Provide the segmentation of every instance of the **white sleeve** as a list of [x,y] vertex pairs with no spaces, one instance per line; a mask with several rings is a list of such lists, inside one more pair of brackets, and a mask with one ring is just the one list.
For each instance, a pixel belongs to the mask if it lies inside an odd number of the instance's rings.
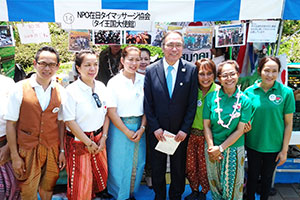
[[117,107],[117,97],[116,88],[114,84],[114,81],[109,81],[107,85],[107,89],[108,93],[107,91],[109,98],[108,97],[107,107],[109,108],[113,107]]
[[8,97],[7,110],[4,116],[4,119],[7,120],[14,121],[18,121],[19,117],[21,102],[22,104],[23,94],[23,81],[20,82],[16,84],[15,85],[9,93]]
[[62,104],[63,110],[62,108],[63,118],[64,121],[68,121],[75,120],[76,116],[76,106],[77,102],[74,99],[72,95],[71,91],[67,90],[66,95],[67,93],[67,98],[64,104]]

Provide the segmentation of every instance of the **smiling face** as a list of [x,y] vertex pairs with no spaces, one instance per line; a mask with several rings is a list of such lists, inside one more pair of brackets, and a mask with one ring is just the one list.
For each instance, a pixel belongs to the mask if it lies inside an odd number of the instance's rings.
[[141,60],[139,51],[134,49],[130,49],[132,50],[128,50],[128,54],[124,57],[121,57],[121,63],[123,64],[124,68],[124,73],[133,74],[136,72],[140,65],[140,60]]
[[162,49],[166,60],[169,65],[173,65],[182,57],[183,45],[183,40],[181,36],[177,33],[176,32],[172,32],[165,38]]
[[224,66],[223,66],[220,74],[218,78],[219,82],[220,82],[224,89],[225,90],[234,90],[237,84],[239,76],[239,74],[234,65],[232,64],[224,64]]
[[55,74],[59,68],[59,63],[57,63],[57,59],[56,54],[48,51],[42,51],[39,55],[39,56],[37,61],[34,60],[34,67],[36,70],[37,77],[37,81],[40,83],[45,82],[49,82],[51,79]]
[[146,68],[149,64],[150,66],[150,58],[149,54],[145,51],[141,51],[141,58],[140,67],[138,67],[142,70],[146,70]]
[[210,88],[211,85],[214,81],[214,74],[212,70],[208,67],[201,66],[199,69],[198,76],[198,81],[200,85],[201,90],[202,89],[205,89]]
[[268,60],[263,66],[261,70],[261,72],[262,84],[266,85],[270,87],[272,87],[274,84],[278,76],[279,71],[279,67],[277,63],[272,60]]
[[83,55],[83,59],[81,64],[80,66],[76,66],[77,69],[80,74],[81,80],[84,82],[89,82],[93,80],[94,80],[97,75],[98,71],[98,64],[97,60],[98,60],[96,55],[94,54],[87,53]]

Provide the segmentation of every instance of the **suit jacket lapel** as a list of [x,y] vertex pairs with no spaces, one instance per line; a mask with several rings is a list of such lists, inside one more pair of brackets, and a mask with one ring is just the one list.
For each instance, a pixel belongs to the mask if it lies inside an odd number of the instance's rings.
[[166,81],[164,69],[163,63],[163,59],[162,59],[158,62],[160,62],[158,65],[157,69],[156,67],[156,72],[161,84],[161,85],[163,88],[167,96],[169,97],[169,94]]
[[176,80],[172,96],[172,98],[174,97],[180,88],[181,86],[182,88],[183,81],[182,81],[184,76],[186,73],[186,69],[182,61],[182,58],[181,60],[180,58],[179,63],[176,79]]

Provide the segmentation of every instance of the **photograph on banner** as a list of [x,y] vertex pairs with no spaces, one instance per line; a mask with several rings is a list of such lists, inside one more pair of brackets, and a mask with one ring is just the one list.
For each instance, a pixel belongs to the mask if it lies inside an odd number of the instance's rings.
[[210,49],[204,48],[194,51],[189,50],[189,49],[186,48],[184,49],[183,50],[182,58],[187,61],[190,62],[194,63],[198,60],[204,58],[211,58],[211,53]]
[[236,46],[240,46],[245,45],[245,34],[246,24],[233,24],[231,25],[225,25],[217,26],[216,29],[216,33],[215,40],[216,47],[221,47]]
[[249,26],[247,42],[274,43],[276,42],[277,38],[277,34],[279,25],[279,21],[252,21]]
[[19,32],[20,40],[22,44],[36,43],[37,44],[45,42],[51,42],[51,37],[49,29],[48,23],[41,23],[37,22],[35,23],[25,23],[17,24],[18,32]]
[[0,47],[2,47],[15,46],[15,42],[14,40],[12,26],[6,25],[2,26],[0,26]]
[[152,46],[156,46],[161,47],[161,44],[163,36],[169,31],[177,31],[183,33],[183,29],[187,26],[189,22],[156,22],[152,24],[154,25],[153,26],[151,34],[152,41],[151,42]]
[[90,42],[91,38],[90,31],[88,30],[71,30],[69,33],[69,51],[79,51],[81,50],[90,48]]
[[197,51],[203,48],[208,48],[209,50],[212,46],[213,28],[214,27],[195,26],[188,26],[184,32],[184,48],[193,51]]
[[151,35],[146,31],[126,31],[126,44],[151,44]]
[[152,40],[151,42],[152,46],[161,46],[161,41],[164,35],[169,31],[177,31],[182,33],[183,35],[187,27],[192,27],[196,26],[197,27],[201,26],[208,27],[212,27],[214,26],[214,22],[208,22],[210,21],[207,22],[157,22],[153,23],[153,25],[151,35]]
[[116,44],[121,44],[121,31],[119,30],[93,30],[93,40],[95,45],[99,45]]

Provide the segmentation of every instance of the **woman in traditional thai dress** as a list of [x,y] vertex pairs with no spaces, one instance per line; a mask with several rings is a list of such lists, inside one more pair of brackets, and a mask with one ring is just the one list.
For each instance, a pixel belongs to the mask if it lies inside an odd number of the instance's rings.
[[245,157],[244,148],[244,126],[249,122],[251,115],[251,104],[247,96],[244,95],[237,84],[239,75],[238,69],[238,65],[235,61],[230,60],[219,63],[217,74],[218,79],[221,84],[221,88],[207,95],[203,111],[204,127],[204,134],[207,142],[206,161],[208,178],[213,199],[218,200],[223,199],[238,200],[242,199],[244,179],[244,161]]
[[90,50],[84,50],[77,54],[76,53],[75,63],[77,71],[80,75],[78,79],[67,87],[66,89],[69,95],[67,104],[63,109],[65,122],[67,127],[66,146],[67,168],[68,179],[67,188],[67,193],[68,199],[92,199],[96,193],[103,191],[106,187],[108,169],[107,169],[106,142],[109,124],[109,120],[107,114],[107,103],[109,100],[109,94],[105,86],[102,82],[94,80],[98,72],[98,65],[96,53]]
[[264,57],[260,62],[258,66],[258,72],[261,77],[254,85],[246,89],[245,93],[250,99],[253,105],[254,110],[252,118],[251,131],[246,134],[246,142],[248,162],[247,196],[248,199],[253,200],[255,199],[255,193],[259,176],[261,177],[261,195],[260,199],[264,200],[268,199],[269,193],[271,188],[273,173],[276,167],[286,163],[288,147],[292,131],[293,119],[293,112],[295,112],[295,102],[292,89],[276,81],[281,67],[280,60],[275,57]]
[[109,175],[108,178],[108,191],[114,198],[119,200],[130,199],[135,199],[134,196],[138,190],[144,169],[146,150],[145,137],[144,130],[145,132],[146,119],[143,110],[143,104],[144,94],[143,90],[144,84],[144,75],[137,73],[140,63],[140,51],[137,47],[131,46],[127,46],[122,50],[121,59],[120,61],[122,70],[108,82],[108,88],[111,94],[111,100],[108,106],[108,112],[111,122],[109,129],[109,137],[107,142],[108,160]]
[[[203,59],[196,61],[195,65],[196,65],[198,72],[198,90],[197,109],[194,121],[192,125],[191,132],[188,143],[187,151],[186,168],[186,172],[192,192],[192,193],[185,197],[185,200],[206,200],[206,195],[209,190],[209,184],[207,176],[205,157],[204,150],[205,152],[205,140],[203,128],[203,112],[204,102],[208,94],[214,91],[219,86],[214,83],[214,81],[216,78],[216,67],[213,61],[204,57]],[[201,185],[202,190],[199,193],[199,186]]]

